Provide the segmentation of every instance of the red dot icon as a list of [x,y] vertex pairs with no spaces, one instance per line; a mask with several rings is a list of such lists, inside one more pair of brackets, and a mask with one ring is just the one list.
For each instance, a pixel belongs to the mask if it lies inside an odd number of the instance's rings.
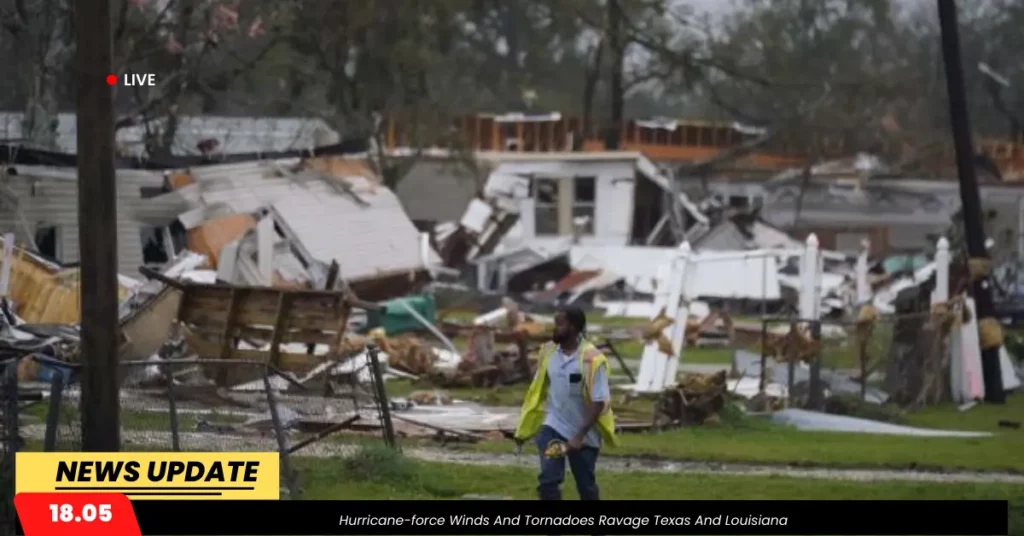
[[113,74],[110,74],[106,76],[106,80],[107,84],[112,86],[116,84],[117,82],[117,76]]

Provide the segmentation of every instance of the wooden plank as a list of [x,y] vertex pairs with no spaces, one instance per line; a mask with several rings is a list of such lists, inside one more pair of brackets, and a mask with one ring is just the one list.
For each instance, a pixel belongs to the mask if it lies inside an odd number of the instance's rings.
[[[299,328],[290,327],[281,330],[281,344],[299,343],[303,344],[332,345],[337,342],[337,334],[333,331],[316,331]],[[265,342],[270,341],[274,335],[272,327],[236,326],[236,337],[253,341]],[[195,334],[208,340],[219,340],[223,331],[223,324],[207,325],[188,326],[189,330]]]
[[[257,379],[262,375],[262,368],[245,364],[234,365],[224,364],[201,364],[202,369],[207,376],[214,379],[216,384],[220,386],[236,385]],[[278,369],[292,372],[301,377],[329,360],[324,356],[312,356],[302,353],[280,352],[278,358]],[[199,339],[187,332],[184,335],[189,348],[196,352],[200,359],[214,357],[220,348],[218,344]],[[271,364],[271,358],[270,351],[232,348],[229,355],[224,359],[233,359],[266,363]]]
[[278,298],[277,317],[270,343],[270,362],[276,367],[280,366],[280,346],[284,331],[288,328],[289,296],[287,293],[281,292]]
[[[271,288],[184,284],[180,287],[183,293],[178,324],[185,334],[187,344],[202,359],[250,359],[264,362],[295,373],[305,373],[326,360],[324,356],[291,353],[282,351],[281,345],[291,343],[331,345],[331,353],[337,355],[344,337],[351,305],[345,292],[288,290]],[[227,385],[259,377],[259,370],[243,372],[244,366],[210,365],[204,367],[218,385]],[[269,350],[244,350],[235,348],[235,341],[242,337],[256,342],[269,341]]]
[[[325,290],[333,290],[337,285],[337,281],[340,271],[340,265],[336,260],[332,260],[327,273],[325,284]],[[315,343],[310,343],[307,348],[307,354],[312,355],[315,353]],[[347,314],[346,316],[346,325],[347,323]]]
[[[222,335],[220,352],[218,357],[221,359],[228,359],[234,348],[234,335],[233,331],[235,320],[240,300],[238,295],[243,292],[236,290],[232,290],[230,300],[230,304],[226,316],[224,328]],[[226,377],[220,378],[222,386],[226,381]]]
[[[320,331],[334,331],[338,324],[339,318],[335,316],[315,315],[302,315],[297,310],[293,303],[290,307],[292,311],[291,319],[293,324],[299,324],[309,330]],[[223,326],[226,309],[221,309],[217,311],[203,310],[187,310],[182,323],[191,326]],[[272,313],[254,312],[250,310],[239,310],[235,318],[236,326],[255,327],[270,327],[276,323],[276,316]]]

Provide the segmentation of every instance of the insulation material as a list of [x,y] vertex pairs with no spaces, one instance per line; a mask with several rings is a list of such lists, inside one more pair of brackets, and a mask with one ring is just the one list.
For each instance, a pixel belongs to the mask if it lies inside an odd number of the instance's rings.
[[[80,319],[80,308],[78,278],[77,270],[61,270],[59,266],[34,255],[16,246],[11,256],[11,265],[8,295],[15,305],[15,313],[27,323],[38,324],[77,324]],[[119,299],[124,300],[130,295],[131,289],[119,281]]]
[[189,173],[177,173],[168,175],[167,178],[168,185],[175,190],[179,189],[194,183],[194,179]]
[[188,231],[188,250],[206,255],[211,267],[217,268],[220,254],[226,245],[234,241],[256,225],[254,218],[247,214],[236,214],[209,220]]

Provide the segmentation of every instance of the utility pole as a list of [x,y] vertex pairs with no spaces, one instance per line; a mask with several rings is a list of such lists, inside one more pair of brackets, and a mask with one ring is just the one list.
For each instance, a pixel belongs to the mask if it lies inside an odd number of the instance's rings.
[[[967,251],[969,259],[988,259],[981,203],[974,161],[975,152],[964,87],[964,79],[955,0],[937,0],[941,33],[941,41],[947,86],[952,133],[954,141],[961,199],[961,208]],[[1005,393],[1003,389],[999,358],[1000,347],[982,349],[981,359],[985,390],[985,402],[1005,404]],[[985,319],[994,319],[994,307],[990,282],[987,273],[985,277],[973,278],[973,294],[979,326]]]
[[114,150],[113,86],[105,79],[113,70],[111,0],[76,0],[74,12],[77,35],[76,75],[77,79],[77,149],[79,216],[82,383],[81,410],[82,451],[120,451],[120,423],[118,357],[119,344],[115,167]]
[[605,134],[605,149],[609,151],[620,150],[622,141],[621,136],[624,124],[624,61],[625,45],[623,33],[623,12],[619,0],[607,0],[608,47],[611,53],[610,80],[609,86],[611,109],[609,127]]

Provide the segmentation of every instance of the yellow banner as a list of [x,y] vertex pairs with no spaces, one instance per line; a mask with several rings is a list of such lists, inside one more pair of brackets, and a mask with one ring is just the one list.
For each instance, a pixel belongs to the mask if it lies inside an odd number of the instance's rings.
[[127,452],[105,453],[61,452],[17,452],[16,457],[16,492],[112,492],[123,493],[133,500],[278,500],[280,495],[279,453],[227,452]]

